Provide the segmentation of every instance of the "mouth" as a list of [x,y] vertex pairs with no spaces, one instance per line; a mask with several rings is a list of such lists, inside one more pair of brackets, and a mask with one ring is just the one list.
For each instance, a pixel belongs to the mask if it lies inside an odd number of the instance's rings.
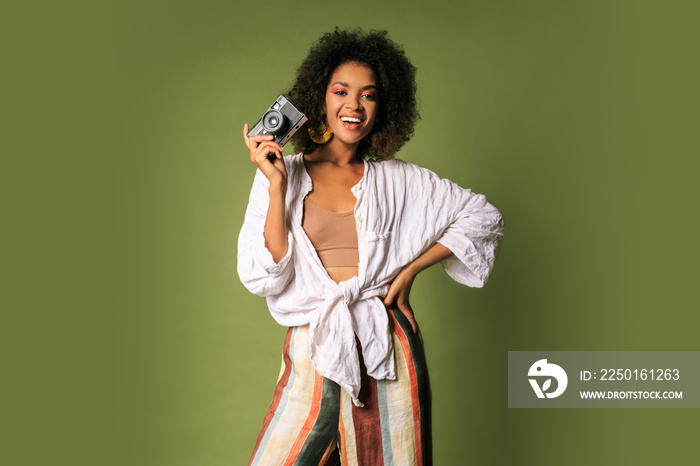
[[350,116],[341,116],[340,119],[343,123],[343,124],[347,129],[354,130],[360,127],[361,123],[364,121],[362,118]]

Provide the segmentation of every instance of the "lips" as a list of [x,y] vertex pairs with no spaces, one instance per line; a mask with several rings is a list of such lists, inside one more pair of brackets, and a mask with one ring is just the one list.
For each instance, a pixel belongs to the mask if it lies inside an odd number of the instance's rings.
[[364,120],[357,116],[341,116],[340,119],[344,127],[350,130],[355,130],[359,128],[361,124]]

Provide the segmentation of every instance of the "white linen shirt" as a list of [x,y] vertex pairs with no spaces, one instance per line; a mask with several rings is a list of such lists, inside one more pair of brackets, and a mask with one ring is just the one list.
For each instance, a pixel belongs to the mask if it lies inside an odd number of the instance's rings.
[[288,252],[277,264],[265,246],[264,227],[269,201],[269,180],[257,170],[238,243],[238,273],[245,287],[255,294],[266,297],[270,312],[276,321],[283,326],[309,325],[309,347],[312,364],[319,374],[334,381],[350,394],[356,406],[363,406],[358,398],[360,387],[360,367],[355,335],[359,340],[368,375],[378,379],[395,379],[394,356],[387,312],[381,298],[388,291],[389,285],[400,270],[438,242],[455,254],[441,262],[448,274],[458,282],[473,287],[481,287],[487,281],[502,234],[503,222],[500,213],[481,195],[472,193],[424,168],[396,159],[378,162],[364,161],[364,176],[351,190],[357,200],[354,211],[357,229],[359,253],[358,275],[337,284],[330,278],[302,226],[304,199],[312,189],[312,181],[305,168],[302,153],[283,157],[289,178],[285,201],[288,236]]

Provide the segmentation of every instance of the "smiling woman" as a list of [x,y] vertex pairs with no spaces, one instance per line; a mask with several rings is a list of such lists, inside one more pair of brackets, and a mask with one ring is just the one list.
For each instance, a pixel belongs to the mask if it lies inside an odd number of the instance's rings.
[[432,465],[430,389],[420,333],[408,298],[416,274],[439,261],[456,281],[479,288],[488,280],[502,232],[502,216],[484,198],[417,166],[392,158],[396,151],[411,137],[416,119],[415,70],[402,51],[381,32],[337,31],[323,36],[300,67],[289,99],[309,118],[309,131],[298,131],[292,140],[299,154],[282,157],[282,147],[266,135],[246,136],[248,125],[244,126],[244,139],[257,171],[238,245],[238,271],[244,285],[252,292],[266,297],[271,314],[280,324],[289,328],[283,348],[283,365],[273,398],[251,458],[251,465],[332,465]]
[[[378,160],[392,157],[412,136],[415,124],[419,117],[416,102],[415,68],[405,55],[402,49],[388,39],[386,30],[364,34],[357,31],[336,31],[323,36],[312,48],[297,70],[297,76],[288,94],[291,101],[309,117],[308,127],[318,131],[324,123],[327,87],[334,82],[331,78],[341,65],[353,63],[363,65],[372,70],[376,86],[374,94],[378,104],[376,120],[370,135],[361,141],[358,147],[358,157]],[[307,131],[299,131],[293,141],[296,151],[307,153],[312,152],[319,144],[313,141]]]
[[339,66],[332,76],[326,97],[326,127],[330,128],[338,142],[347,145],[354,145],[367,136],[373,127],[378,109],[376,80],[372,69],[359,63],[351,62]]

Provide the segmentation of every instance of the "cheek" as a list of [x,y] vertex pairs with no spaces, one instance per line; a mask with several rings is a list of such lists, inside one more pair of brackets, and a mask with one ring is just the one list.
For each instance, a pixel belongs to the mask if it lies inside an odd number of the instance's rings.
[[372,110],[372,121],[375,122],[376,122],[379,111],[379,107],[378,104],[375,104]]
[[335,111],[336,111],[338,106],[337,99],[333,99],[333,96],[328,96],[325,101],[325,106],[324,111],[326,115]]

